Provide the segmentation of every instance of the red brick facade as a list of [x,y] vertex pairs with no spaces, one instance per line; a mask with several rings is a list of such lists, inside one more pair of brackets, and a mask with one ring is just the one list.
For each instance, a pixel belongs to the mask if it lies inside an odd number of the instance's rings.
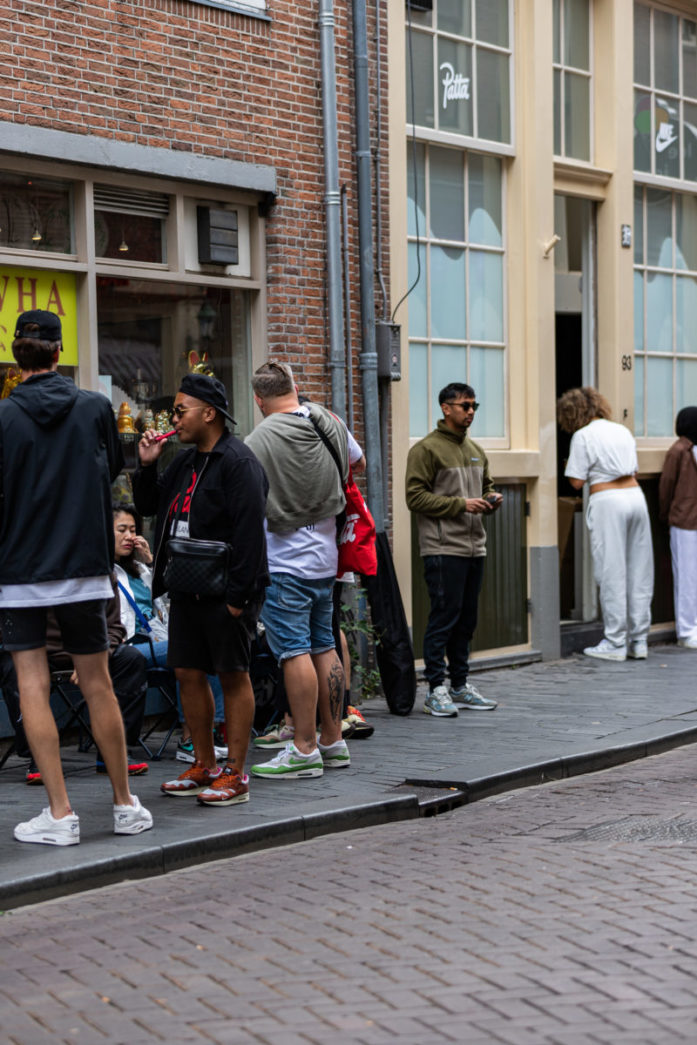
[[[0,88],[2,119],[141,145],[273,166],[278,174],[278,197],[267,222],[268,354],[288,357],[295,364],[302,389],[318,400],[328,399],[323,158],[318,1],[269,0],[269,21],[182,0],[7,0],[0,12]],[[349,0],[335,3],[336,58],[341,182],[349,187],[354,358],[360,352],[353,114],[352,12]],[[372,101],[376,99],[374,7],[368,11]],[[361,436],[360,370],[354,366],[356,433]],[[387,175],[383,175],[383,233],[387,239]],[[383,71],[386,75],[385,15],[383,10]],[[383,74],[384,122],[386,128],[386,78]],[[374,112],[370,136],[375,137]]]

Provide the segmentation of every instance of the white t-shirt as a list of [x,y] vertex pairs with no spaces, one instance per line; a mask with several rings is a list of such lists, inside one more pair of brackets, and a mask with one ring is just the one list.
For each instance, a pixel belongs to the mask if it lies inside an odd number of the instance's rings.
[[27,608],[68,604],[76,602],[111,599],[114,593],[109,576],[96,576],[98,577],[79,578],[29,583],[7,584],[0,586],[0,606],[7,608]]
[[624,425],[604,419],[596,419],[577,431],[572,436],[569,455],[565,472],[565,476],[587,481],[591,485],[604,482],[610,482],[624,476],[632,475],[639,470],[634,438]]
[[[269,573],[287,572],[307,580],[323,579],[336,576],[338,563],[338,550],[336,540],[336,517],[332,515],[311,525],[293,530],[273,533],[266,530]],[[350,432],[346,429],[350,464],[355,464],[363,455],[362,449]],[[303,404],[296,413],[309,419],[309,409]]]

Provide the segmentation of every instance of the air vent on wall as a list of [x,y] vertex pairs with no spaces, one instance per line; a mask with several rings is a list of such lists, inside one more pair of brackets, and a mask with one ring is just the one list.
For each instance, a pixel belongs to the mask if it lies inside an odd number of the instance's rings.
[[94,206],[96,210],[106,211],[124,214],[131,214],[162,218],[167,216],[169,212],[169,198],[168,194],[143,191],[122,189],[116,186],[94,185]]
[[432,11],[433,5],[432,0],[406,0],[406,6],[412,10],[417,12]]

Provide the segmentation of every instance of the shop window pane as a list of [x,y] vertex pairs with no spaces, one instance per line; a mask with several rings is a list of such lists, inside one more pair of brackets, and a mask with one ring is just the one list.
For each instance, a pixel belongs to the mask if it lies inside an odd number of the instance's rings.
[[[226,387],[230,403],[249,402],[249,336],[247,296],[243,291],[181,284],[97,277],[98,341],[100,388],[111,396],[112,407],[118,412],[124,403],[137,431],[161,415],[160,420],[167,430],[171,427],[167,415],[182,378],[192,365],[203,358]],[[248,418],[235,412],[241,428],[248,431]]]
[[417,235],[417,219],[415,205],[415,197],[418,207],[418,231],[421,237],[425,234],[426,226],[425,150],[423,145],[409,140],[407,148],[407,169],[408,191],[407,226],[409,235]]
[[[413,287],[408,299],[409,317],[409,336],[423,337],[427,336],[427,285],[426,262],[426,249],[422,242],[418,257],[416,243],[409,243],[408,248],[408,273],[409,287]],[[418,273],[418,260],[420,260],[420,278],[414,287]]]
[[647,265],[672,268],[673,264],[671,213],[671,193],[665,190],[647,189],[646,194],[647,220]]
[[[433,96],[433,39],[431,35],[407,30],[406,50],[407,100],[407,122],[421,126],[434,127]],[[412,112],[411,60],[413,60],[414,75],[413,106]]]
[[634,272],[634,345],[635,351],[643,351],[645,346],[644,343],[644,281],[642,273]]
[[677,360],[676,384],[677,400],[675,408],[675,414],[683,407],[697,405],[697,360]]
[[554,155],[558,156],[562,156],[562,134],[561,123],[562,101],[562,74],[560,70],[554,69],[553,76],[554,142]]
[[471,18],[471,0],[439,0],[438,7],[438,29],[443,32],[461,36],[471,37],[472,33]]
[[429,429],[428,412],[428,352],[427,345],[411,343],[409,347],[409,386],[410,408],[410,436],[420,438],[426,435]]
[[508,0],[476,0],[476,39],[503,47],[509,47]]
[[565,156],[586,160],[590,160],[590,81],[587,77],[571,73],[564,73],[564,122]]
[[431,350],[431,410],[434,427],[436,421],[441,419],[442,412],[438,402],[439,391],[452,382],[467,382],[467,351],[465,346],[438,345],[434,344]]
[[674,418],[673,395],[673,364],[672,359],[664,359],[646,358],[647,375],[647,436],[669,436],[673,434]]
[[463,339],[467,336],[466,331],[465,290],[466,285],[465,272],[465,249],[442,248],[432,245],[430,249],[431,309],[431,333],[433,337],[453,339]]
[[676,194],[675,199],[676,231],[676,268],[697,271],[697,196]]
[[561,0],[553,0],[553,61],[556,65],[561,63],[560,24],[560,10]]
[[634,91],[634,170],[651,172],[652,141],[652,103],[651,96],[642,91]]
[[424,10],[420,10],[407,3],[406,10],[407,17],[414,26],[432,27],[433,23],[433,13],[432,9]]
[[682,48],[683,58],[683,83],[682,94],[697,99],[697,22],[683,19],[683,32]]
[[654,8],[653,12],[654,28],[654,85],[657,89],[674,93],[679,93],[679,17]]
[[642,264],[644,259],[643,238],[643,189],[639,186],[635,186],[634,193],[634,261],[638,264]]
[[643,357],[635,357],[634,364],[634,432],[635,436],[645,436],[644,419],[644,361]]
[[160,218],[141,215],[123,214],[109,211],[95,210],[94,218],[95,230],[95,249],[97,257],[143,262],[161,263],[166,260],[164,246],[164,221]]
[[72,242],[72,191],[70,183],[56,180],[42,179],[6,173],[0,175],[0,246],[17,249],[68,254],[74,253]]
[[697,181],[697,106],[684,102],[683,107],[683,141],[684,163],[684,176],[686,180]]
[[680,165],[679,133],[680,129],[678,100],[656,96],[655,115],[655,169],[657,174],[672,177],[679,177]]
[[672,294],[673,280],[671,276],[652,273],[647,273],[646,288],[646,351],[673,352]]
[[469,208],[468,242],[494,246],[502,246],[502,213],[501,162],[496,158],[472,153],[468,160]]
[[676,281],[676,353],[684,353],[697,354],[697,343],[695,337],[697,330],[697,279],[687,276],[677,276]]
[[564,29],[563,64],[585,70],[589,70],[589,0],[564,0]]
[[475,441],[478,437],[502,437],[505,433],[504,408],[504,350],[488,348],[470,347],[470,377],[469,382],[474,389],[481,406],[475,417],[472,427]]
[[651,84],[650,73],[650,9],[640,4],[634,3],[634,82],[648,86]]
[[509,56],[486,50],[480,47],[477,51],[477,112],[478,118],[477,137],[493,141],[510,142],[509,75]]
[[461,151],[432,147],[429,152],[430,218],[430,235],[434,238],[440,239],[464,241],[465,235],[464,210],[464,157]]
[[472,250],[469,259],[469,335],[472,340],[499,342],[503,341],[503,268],[501,255]]
[[472,104],[472,76],[471,45],[459,43],[445,38],[438,38],[438,92],[439,128],[467,135],[473,135]]

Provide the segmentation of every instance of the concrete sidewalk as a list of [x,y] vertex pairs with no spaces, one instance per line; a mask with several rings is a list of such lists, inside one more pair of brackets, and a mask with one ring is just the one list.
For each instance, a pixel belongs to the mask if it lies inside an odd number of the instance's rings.
[[[383,701],[373,701],[362,709],[376,729],[372,739],[350,742],[352,766],[317,779],[290,781],[253,780],[249,804],[216,809],[198,807],[195,800],[160,795],[159,783],[178,774],[185,766],[174,761],[174,742],[168,758],[151,763],[149,775],[132,780],[132,789],[155,816],[154,830],[133,838],[111,835],[111,793],[107,778],[95,775],[93,757],[66,747],[63,753],[71,799],[81,818],[81,845],[67,848],[21,844],[12,839],[13,824],[35,815],[45,803],[45,791],[24,784],[25,763],[12,757],[0,773],[0,910],[124,879],[150,876],[251,850],[298,842],[323,834],[423,815],[495,792],[605,768],[697,740],[697,654],[669,645],[651,647],[648,660],[614,664],[575,656],[566,660],[484,672],[474,678],[480,689],[500,702],[495,712],[461,711],[457,719],[435,719],[422,713],[424,690],[421,686],[414,712],[404,719],[390,715]],[[255,753],[250,761],[266,761],[273,753]]]

